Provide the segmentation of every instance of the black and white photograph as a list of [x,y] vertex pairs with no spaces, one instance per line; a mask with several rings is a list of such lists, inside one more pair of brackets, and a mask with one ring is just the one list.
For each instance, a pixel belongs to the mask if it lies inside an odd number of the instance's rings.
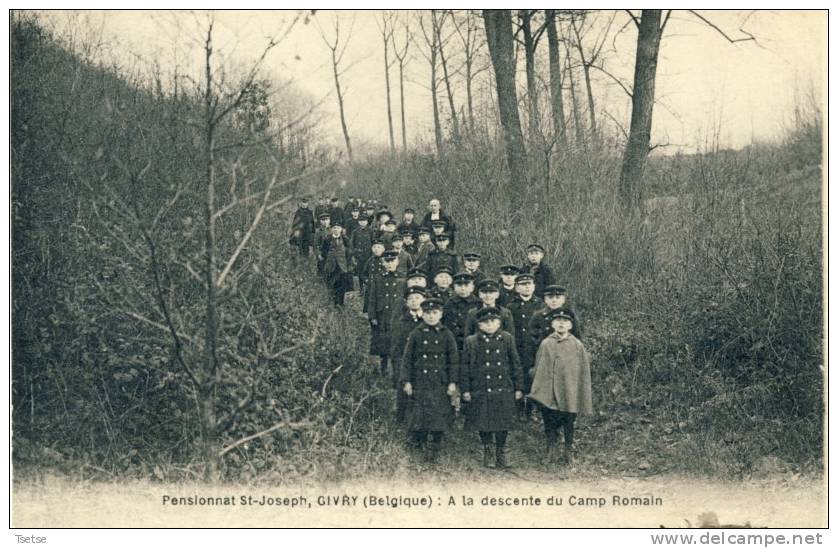
[[[827,61],[827,10],[599,9],[340,9],[260,10],[9,10],[10,527],[20,543],[59,543],[60,529],[349,528],[647,529],[641,545],[718,544],[821,544],[811,529],[827,528]],[[712,529],[730,530],[720,543],[698,538]]]

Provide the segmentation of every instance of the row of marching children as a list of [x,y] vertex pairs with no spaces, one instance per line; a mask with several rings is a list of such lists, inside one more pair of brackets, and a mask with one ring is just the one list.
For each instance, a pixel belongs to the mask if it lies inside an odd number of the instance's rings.
[[[567,291],[556,283],[551,269],[544,261],[545,249],[535,242],[525,247],[526,259],[522,265],[508,264],[501,266],[497,277],[487,275],[481,268],[481,255],[472,250],[457,256],[451,248],[455,227],[449,216],[441,213],[436,199],[422,224],[412,228],[414,210],[406,210],[401,223],[396,223],[386,206],[376,208],[369,203],[346,207],[350,216],[332,221],[335,216],[322,211],[314,240],[319,269],[339,306],[343,304],[343,294],[352,288],[354,273],[363,296],[363,311],[370,324],[370,354],[376,357],[381,375],[392,380],[396,393],[396,418],[408,430],[412,446],[430,462],[438,461],[445,433],[450,431],[458,414],[465,417],[465,430],[478,432],[483,448],[483,466],[507,469],[506,445],[508,433],[540,411],[546,439],[545,463],[569,462],[573,459],[574,428],[577,414],[592,414],[590,359],[580,339],[580,330],[574,311],[566,306]],[[557,443],[562,432],[565,444]],[[360,248],[367,244],[368,255]]]

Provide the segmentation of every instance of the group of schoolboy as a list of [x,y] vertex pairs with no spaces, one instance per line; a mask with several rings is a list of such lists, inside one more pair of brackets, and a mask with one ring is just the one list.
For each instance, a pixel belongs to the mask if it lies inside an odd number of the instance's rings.
[[[441,209],[439,200],[429,202],[429,211],[416,223],[414,209],[405,209],[399,223],[386,205],[350,198],[343,208],[337,199],[323,197],[312,212],[306,199],[302,200],[292,223],[291,241],[305,257],[314,246],[318,271],[331,291],[335,304],[341,306],[356,277],[371,331],[370,354],[376,356],[382,377],[390,375],[396,389],[396,418],[410,433],[411,445],[431,462],[438,461],[442,440],[460,414],[465,416],[465,429],[478,432],[483,448],[483,466],[508,469],[505,449],[508,432],[540,410],[547,442],[544,463],[571,462],[573,453],[574,424],[577,414],[592,414],[590,357],[580,341],[579,328],[574,312],[565,306],[567,295],[544,260],[545,249],[535,242],[526,247],[527,261],[522,265],[506,264],[499,268],[499,279],[486,275],[481,268],[481,254],[471,250],[459,256],[453,250],[457,228],[451,216]],[[558,450],[559,431],[564,433],[564,447]]]

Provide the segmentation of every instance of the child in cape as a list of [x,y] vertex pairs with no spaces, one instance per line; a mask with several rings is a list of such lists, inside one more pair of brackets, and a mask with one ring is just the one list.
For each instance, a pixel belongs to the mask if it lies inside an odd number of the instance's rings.
[[561,307],[549,312],[546,316],[554,332],[544,339],[538,349],[535,362],[535,370],[531,391],[528,398],[540,404],[547,443],[547,452],[544,462],[549,465],[557,460],[557,446],[559,430],[564,430],[564,452],[558,460],[565,463],[571,463],[573,456],[574,428],[577,414],[593,415],[591,388],[590,358],[583,344],[573,333],[575,317],[573,311],[567,308]]

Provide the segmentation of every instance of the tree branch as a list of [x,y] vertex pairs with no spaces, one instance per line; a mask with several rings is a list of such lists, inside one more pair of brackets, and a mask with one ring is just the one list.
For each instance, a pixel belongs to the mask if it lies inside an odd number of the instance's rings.
[[738,30],[746,36],[745,38],[733,38],[729,36],[717,26],[706,18],[697,12],[697,10],[686,10],[716,31],[728,41],[732,43],[747,41],[752,41],[757,42],[756,37],[750,33],[741,28]]
[[620,80],[607,71],[603,68],[596,65],[589,65],[593,68],[598,70],[604,74],[609,77],[620,86],[627,95],[631,98],[633,98],[633,92]]
[[281,429],[294,430],[299,430],[312,424],[311,421],[305,420],[307,421],[289,422],[286,417],[283,420],[266,429],[251,435],[240,439],[224,447],[219,453],[219,457],[223,457],[227,453],[236,448],[248,442],[259,438]]

